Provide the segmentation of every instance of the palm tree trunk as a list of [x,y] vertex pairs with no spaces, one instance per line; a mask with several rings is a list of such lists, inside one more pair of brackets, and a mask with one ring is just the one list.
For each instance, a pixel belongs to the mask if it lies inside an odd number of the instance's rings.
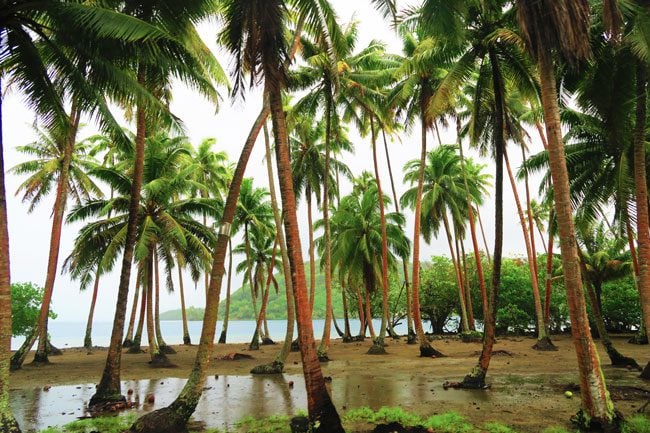
[[385,214],[385,208],[378,163],[377,154],[375,119],[374,114],[371,114],[370,118],[374,168],[378,194],[378,199],[380,214],[380,220],[382,240],[382,277],[381,281],[382,291],[382,316],[381,327],[379,337],[373,343],[373,345],[368,352],[368,354],[385,354],[384,341],[388,324],[389,315],[388,306],[388,291],[389,287],[388,274],[388,259],[387,232]]
[[341,285],[342,303],[343,307],[344,323],[344,332],[342,340],[344,343],[349,342],[353,340],[351,333],[350,321],[349,320],[348,301],[346,293],[346,287],[345,278],[341,278],[340,281]]
[[[245,250],[247,269],[247,277],[250,289],[253,309],[253,317],[258,318],[257,305],[257,300],[256,287],[254,284],[252,274],[252,266],[250,258],[250,246],[248,230],[248,222],[243,225],[245,230],[244,234]],[[259,328],[256,326],[251,342],[249,346],[249,350],[259,350],[260,346],[260,335]]]
[[355,284],[355,288],[357,300],[358,308],[358,312],[360,324],[360,329],[357,335],[357,341],[361,341],[365,338],[366,324],[366,320],[363,301],[360,289],[358,284]]
[[138,280],[135,287],[143,286],[142,290],[141,298],[141,302],[138,323],[136,333],[131,344],[127,353],[133,354],[137,354],[142,353],[141,346],[142,337],[146,315],[146,306],[149,301],[148,299],[146,287],[146,281],[143,285],[141,281],[144,277],[145,271],[143,266],[139,266],[138,273]]
[[10,273],[10,258],[5,181],[4,156],[2,133],[2,121],[1,114],[2,106],[0,101],[0,315],[2,319],[0,323],[0,431],[10,433],[20,433],[20,429],[13,415],[9,400],[9,376],[11,352],[11,345],[12,327]]
[[306,285],[296,210],[295,195],[293,188],[291,172],[287,129],[285,115],[283,109],[280,84],[272,79],[272,74],[266,73],[266,82],[269,92],[276,148],[276,155],[283,207],[285,231],[287,239],[287,246],[291,268],[291,274],[295,298],[301,356],[306,385],[308,409],[310,420],[313,424],[315,433],[344,433],[340,419],[327,391],[315,347],[312,323],[306,295]]
[[532,291],[534,301],[538,336],[537,341],[532,349],[543,351],[552,351],[557,349],[552,343],[549,337],[545,324],[543,306],[542,306],[535,263],[536,259],[533,254],[531,240],[533,233],[528,230],[528,222],[524,214],[518,192],[516,183],[509,161],[508,155],[505,148],[503,152],[506,167],[510,181],[519,217],[526,248],[527,257]]
[[469,332],[469,325],[465,300],[465,296],[462,278],[460,274],[459,263],[457,260],[454,250],[450,226],[446,212],[446,209],[442,213],[442,217],[451,257],[451,260],[454,268],[456,283],[458,288],[461,317],[462,332]]
[[132,307],[130,316],[129,325],[127,331],[126,336],[121,346],[127,348],[133,345],[133,336],[139,296],[140,288],[141,272],[141,268],[139,267],[137,272],[135,292],[134,294]]
[[552,209],[549,216],[549,235],[547,253],[545,284],[545,305],[544,320],[546,328],[549,329],[550,323],[550,311],[552,288],[553,251],[554,247],[554,225],[555,217]]
[[313,311],[315,299],[316,271],[314,249],[313,219],[312,212],[312,194],[311,189],[308,185],[306,188],[307,210],[309,237],[309,252],[310,274],[309,302],[311,314],[313,315]]
[[270,139],[266,122],[264,126],[265,154],[271,203],[282,257],[283,272],[287,305],[287,324],[285,336],[281,349],[274,361],[268,365],[262,365],[254,367],[251,371],[252,374],[281,374],[284,369],[284,365],[291,350],[295,318],[295,309],[293,293],[293,288],[290,276],[291,272],[290,267],[284,232],[282,228],[282,220],[278,204],[275,185],[275,178],[273,171]]
[[[139,102],[136,115],[137,121],[134,164],[128,214],[127,229],[117,297],[116,307],[110,343],[105,366],[102,376],[95,393],[90,400],[89,406],[118,401],[125,401],[125,397],[121,393],[120,373],[121,361],[121,348],[128,298],[132,262],[137,233],[138,212],[143,176],[146,127],[146,116],[144,104]],[[145,66],[140,66],[138,70],[138,84],[145,85]]]
[[44,289],[44,294],[38,318],[38,344],[34,359],[35,364],[48,363],[47,344],[47,323],[57,270],[63,221],[66,207],[70,166],[75,148],[76,137],[80,119],[80,112],[74,99],[71,111],[69,129],[63,142],[64,150],[59,177],[57,181],[57,191],[52,216],[52,222],[46,279]]
[[[634,136],[634,177],[636,194],[638,258],[639,271],[638,286],[641,302],[643,321],[646,331],[650,329],[650,237],[648,203],[645,142],[647,101],[647,73],[645,64],[638,60],[636,71],[637,92],[636,121]],[[649,361],[642,375],[646,379],[650,378],[650,363]]]
[[84,341],[84,347],[88,350],[92,350],[92,325],[95,307],[97,299],[100,278],[99,269],[96,272],[95,280],[89,313],[87,323]]
[[183,345],[191,345],[191,339],[189,333],[185,301],[184,288],[182,268],[180,263],[181,262],[177,261],[178,274],[179,280],[179,286],[181,306],[182,321],[183,331]]
[[277,253],[278,243],[278,235],[276,234],[272,251],[271,261],[268,269],[267,276],[262,283],[263,297],[260,312],[257,318],[255,332],[248,349],[255,350],[251,348],[256,345],[259,350],[259,331],[262,325],[264,318],[269,295],[271,280],[273,276],[273,271],[275,264],[275,258]]
[[177,352],[167,344],[162,335],[160,323],[160,287],[159,264],[157,251],[154,249],[154,262],[155,292],[155,308],[154,317],[155,335],[159,350],[165,354],[173,354]]
[[158,310],[159,298],[159,289],[157,273],[157,260],[153,248],[150,248],[147,267],[147,296],[148,300],[146,310],[146,317],[147,333],[150,357],[151,359],[150,364],[152,367],[163,366],[168,366],[169,362],[165,354],[161,349],[159,341],[159,327],[156,319],[159,314],[154,314],[154,306],[157,313]]
[[371,338],[373,341],[376,339],[376,335],[372,321],[373,318],[371,302],[370,296],[368,291],[366,288],[365,293],[365,314],[366,324],[368,327]]
[[225,312],[222,330],[218,343],[221,344],[226,344],[229,319],[230,304],[231,300],[230,293],[231,295],[232,269],[233,260],[232,249],[232,243],[230,239],[228,240],[229,262],[227,288],[226,299]]
[[30,332],[21,346],[11,357],[10,362],[10,370],[13,371],[21,369],[24,362],[28,354],[30,349],[33,345],[37,338],[37,329],[35,328],[30,331]]
[[[405,286],[405,297],[407,321],[407,333],[408,331],[407,344],[415,344],[415,334],[413,326],[412,306],[411,304],[410,287],[408,267],[408,261],[405,257],[402,261]],[[385,131],[382,127],[382,133],[386,158],[388,169],[395,210],[396,213],[400,213],[399,201],[397,196],[390,158]]]
[[464,246],[464,240],[460,238],[460,252],[462,259],[462,267],[465,278],[464,277],[465,285],[466,305],[468,316],[470,331],[475,331],[475,322],[472,302],[471,293],[471,284],[467,264],[467,257]]
[[[462,143],[460,136],[458,139],[459,153],[463,175],[467,205],[469,226],[471,236],[478,281],[482,299],[482,309],[484,324],[489,314],[488,298],[485,281],[476,231],[476,228],[474,216],[474,209],[469,191],[469,188],[467,180],[467,174],[465,168],[465,161]],[[457,124],[457,130],[460,131],[460,122],[458,119]],[[486,252],[489,261],[489,251],[486,244]],[[481,230],[483,233],[482,223],[480,223],[480,214],[478,213]],[[484,242],[485,240],[485,236],[483,236]]]
[[492,260],[489,249],[486,235],[485,234],[484,227],[482,221],[480,210],[477,207],[476,212],[476,214],[479,224],[483,241],[485,248],[485,252],[488,260],[488,264],[492,266]]
[[630,250],[634,272],[635,278],[635,283],[639,282],[638,281],[639,271],[639,266],[637,253],[634,240],[634,236],[632,228],[630,223],[629,214],[626,220],[626,231],[627,235],[628,243]]
[[[602,426],[611,425],[615,417],[613,404],[607,391],[597,352],[590,332],[580,274],[568,179],[564,149],[562,139],[554,69],[549,53],[542,51],[539,57],[539,65],[542,101],[549,145],[549,162],[553,183],[553,189],[564,274],[573,340],[576,351],[580,376],[582,405],[587,417]],[[647,221],[647,214],[641,220]]]
[[323,190],[323,222],[325,243],[324,264],[326,299],[325,320],[321,342],[317,350],[319,361],[329,361],[327,353],[330,343],[332,312],[331,266],[331,235],[329,219],[329,199],[330,177],[331,134],[332,112],[332,92],[331,83],[327,81],[325,117],[326,116],[325,157],[324,167]]

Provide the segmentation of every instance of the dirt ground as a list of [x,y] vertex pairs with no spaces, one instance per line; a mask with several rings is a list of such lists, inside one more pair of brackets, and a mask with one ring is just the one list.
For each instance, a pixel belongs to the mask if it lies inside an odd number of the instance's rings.
[[[444,390],[441,384],[447,380],[459,380],[475,365],[481,343],[463,343],[453,337],[432,341],[433,346],[445,354],[442,358],[419,358],[418,346],[408,345],[402,340],[388,340],[387,355],[366,355],[371,340],[346,344],[333,339],[329,354],[331,361],[322,364],[324,375],[330,376],[335,403],[342,412],[360,405],[369,405],[375,409],[384,405],[399,406],[422,415],[456,411],[478,425],[488,421],[499,421],[523,431],[538,432],[551,425],[569,427],[568,420],[580,407],[579,393],[572,385],[578,383],[577,366],[574,349],[569,336],[555,336],[553,340],[560,350],[553,352],[538,352],[530,348],[536,342],[529,338],[502,337],[498,339],[495,349],[498,353],[492,360],[488,376],[491,389],[483,391]],[[11,375],[11,388],[15,390],[30,389],[47,386],[96,383],[101,375],[106,355],[106,349],[98,348],[89,353],[84,349],[65,349],[63,356],[51,357],[51,365],[39,367],[28,364]],[[638,371],[611,367],[603,348],[599,346],[604,371],[617,408],[625,415],[632,415],[650,399],[650,384],[638,378]],[[223,376],[249,376],[251,367],[272,361],[280,346],[264,346],[258,351],[249,351],[246,344],[216,345],[209,374]],[[149,354],[132,355],[124,353],[122,357],[122,380],[186,378],[194,361],[196,346],[175,346],[177,354],[169,356],[176,368],[158,369],[149,367]],[[616,337],[613,342],[624,355],[635,358],[641,366],[650,360],[650,347],[627,344],[627,337]],[[291,353],[284,372],[289,375],[300,375],[302,371],[298,353]],[[255,358],[229,361],[215,359],[236,352],[250,355]],[[575,389],[573,398],[565,397],[564,390]],[[337,382],[346,384],[344,390],[337,388]]]

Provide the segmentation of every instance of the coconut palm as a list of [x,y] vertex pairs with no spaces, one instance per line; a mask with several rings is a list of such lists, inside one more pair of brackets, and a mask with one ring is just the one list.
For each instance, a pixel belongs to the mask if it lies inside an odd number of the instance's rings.
[[548,142],[550,167],[553,183],[553,191],[564,273],[564,278],[581,383],[582,405],[589,423],[607,428],[614,425],[616,417],[613,404],[609,396],[589,328],[582,288],[570,197],[569,182],[560,124],[560,113],[556,85],[553,53],[555,52],[571,65],[589,56],[589,4],[585,1],[541,1],[536,3],[516,1],[519,24],[525,39],[528,50],[537,63],[541,81],[541,97]]

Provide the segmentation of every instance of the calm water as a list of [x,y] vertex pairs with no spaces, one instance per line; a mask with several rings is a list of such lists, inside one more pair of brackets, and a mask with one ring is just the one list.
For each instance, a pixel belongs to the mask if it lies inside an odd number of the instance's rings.
[[[86,323],[49,320],[49,327],[52,343],[58,348],[82,347]],[[227,343],[238,343],[249,342],[255,329],[255,321],[229,321]],[[161,330],[165,341],[169,344],[182,344],[182,321],[161,321]],[[93,326],[92,342],[96,346],[108,346],[112,329],[112,322],[96,322]],[[270,320],[268,324],[272,339],[279,341],[284,339],[286,327],[286,320]],[[192,342],[198,342],[202,327],[202,321],[188,322],[189,330]],[[318,339],[322,334],[325,321],[321,320],[314,320],[314,334]],[[359,321],[354,318],[351,322],[351,333],[356,334],[359,329]],[[24,338],[14,338],[12,342],[12,349],[16,350],[24,340]],[[217,324],[216,339],[219,339],[223,324],[220,320]],[[401,334],[406,334],[406,327],[405,323],[397,327],[396,331]],[[380,325],[380,320],[376,319],[372,321],[377,331]],[[143,332],[143,345],[147,344],[146,332]],[[332,336],[337,336],[335,329],[332,325]],[[343,328],[343,320],[338,320],[339,327]]]

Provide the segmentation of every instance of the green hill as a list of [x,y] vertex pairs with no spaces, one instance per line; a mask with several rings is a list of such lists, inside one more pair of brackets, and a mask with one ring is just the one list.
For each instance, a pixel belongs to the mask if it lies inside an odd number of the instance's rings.
[[[231,293],[230,320],[254,320],[250,290],[248,284]],[[267,319],[276,320],[286,319],[286,301],[284,279],[281,275],[277,275],[279,290],[277,295],[272,287],[269,297],[267,308]],[[316,295],[313,318],[322,320],[325,316],[325,288],[324,275],[316,265]],[[333,293],[333,303],[334,313],[337,318],[341,318],[343,314],[340,286],[333,281],[332,287]],[[202,320],[204,309],[191,307],[187,311],[189,320]],[[179,309],[161,313],[161,320],[181,320],[181,314]],[[219,310],[221,319],[225,310],[225,300],[221,300]],[[308,291],[309,289],[309,264],[305,263],[305,268]],[[261,296],[258,302],[258,309],[261,304]]]

